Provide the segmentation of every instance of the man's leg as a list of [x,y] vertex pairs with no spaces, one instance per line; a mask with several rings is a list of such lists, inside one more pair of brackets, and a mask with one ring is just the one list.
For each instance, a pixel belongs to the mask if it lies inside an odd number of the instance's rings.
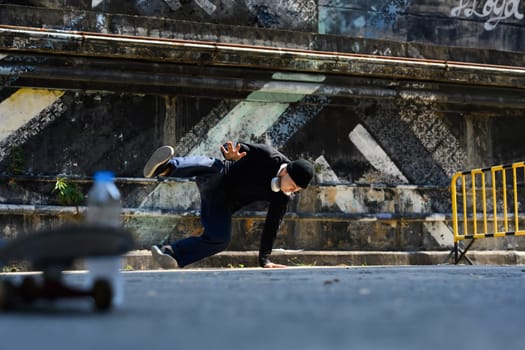
[[221,172],[224,167],[223,162],[216,158],[203,156],[190,156],[186,157],[173,157],[168,161],[168,165],[172,167],[167,176],[176,177],[189,177],[211,175]]
[[173,256],[176,259],[179,266],[183,267],[207,257],[211,256],[224,250],[228,247],[231,239],[231,216],[218,218],[207,223],[209,227],[205,229],[203,235],[196,237],[187,237],[172,244]]
[[197,237],[193,236],[185,238],[173,243],[162,246],[153,245],[151,248],[152,255],[162,268],[168,269],[185,266],[225,250],[229,245],[231,238],[231,213],[225,213],[215,217],[202,220],[204,228],[203,234]]
[[223,168],[223,162],[215,158],[202,156],[174,157],[174,149],[170,146],[161,146],[151,155],[144,168],[144,177],[148,178],[158,176],[184,177],[185,178],[210,174],[214,174],[220,172]]
[[198,237],[189,237],[181,240],[171,245],[174,255],[180,266],[184,266],[220,252],[227,248],[231,239],[231,230],[232,214],[225,202],[225,192],[222,184],[223,176],[222,172],[216,174],[197,177],[197,183],[201,198],[201,222],[204,228],[203,234]]
[[223,187],[223,175],[224,164],[218,159],[206,157],[173,157],[169,162],[174,166],[169,176],[178,177],[189,177],[201,174],[195,178],[201,197],[201,222],[204,228],[203,234],[198,237],[188,237],[169,245],[160,247],[152,246],[152,254],[161,266],[165,265],[167,269],[178,266],[182,267],[224,250],[228,247],[231,237],[231,212],[227,207],[225,199],[225,191]]
[[215,254],[224,250],[228,247],[231,239],[231,230],[232,214],[226,207],[218,194],[217,196],[208,201],[204,200],[201,201],[201,222],[204,228],[204,233],[200,236],[191,236],[180,240],[171,244],[161,245],[155,245],[151,247],[151,251],[154,258],[161,267],[167,269],[186,266],[197,261]]

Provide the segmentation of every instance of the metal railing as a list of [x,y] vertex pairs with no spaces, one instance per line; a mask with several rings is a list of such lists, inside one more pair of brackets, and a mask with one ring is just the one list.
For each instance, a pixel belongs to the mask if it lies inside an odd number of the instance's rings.
[[[522,211],[522,206],[525,202],[525,162],[518,162],[507,165],[502,165],[456,173],[452,178],[451,183],[452,207],[452,219],[454,238],[454,246],[451,252],[457,265],[463,257],[471,264],[473,262],[465,255],[476,239],[492,237],[519,236],[525,235],[525,215]],[[460,248],[460,241],[470,240],[466,248]]]

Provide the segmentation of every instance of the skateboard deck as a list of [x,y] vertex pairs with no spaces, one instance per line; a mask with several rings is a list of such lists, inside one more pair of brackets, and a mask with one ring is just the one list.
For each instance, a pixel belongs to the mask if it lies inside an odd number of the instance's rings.
[[0,262],[7,263],[22,261],[28,262],[32,269],[42,271],[41,282],[32,276],[27,276],[18,284],[6,279],[0,280],[0,310],[7,310],[24,305],[29,305],[40,299],[54,300],[60,298],[89,297],[93,299],[96,310],[110,310],[113,294],[113,287],[107,278],[99,278],[94,281],[91,289],[85,289],[69,286],[62,280],[62,272],[72,267],[75,260],[81,258],[104,257],[120,256],[133,248],[134,240],[131,233],[121,228],[106,227],[83,224],[78,225],[67,225],[52,229],[44,230],[7,242],[0,246]]

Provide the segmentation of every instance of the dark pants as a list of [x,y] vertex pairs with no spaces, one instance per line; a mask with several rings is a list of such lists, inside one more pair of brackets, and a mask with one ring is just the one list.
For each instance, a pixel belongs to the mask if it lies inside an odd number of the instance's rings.
[[224,166],[223,162],[215,158],[199,156],[194,156],[190,157],[174,157],[169,162],[174,168],[169,175],[172,177],[196,177],[196,182],[200,193],[201,201],[201,222],[204,228],[203,234],[198,237],[190,237],[183,239],[171,244],[174,251],[174,256],[180,266],[185,266],[209,256],[213,255],[226,249],[230,243],[231,237],[231,221],[232,214],[225,202],[225,193],[223,184],[224,170]]

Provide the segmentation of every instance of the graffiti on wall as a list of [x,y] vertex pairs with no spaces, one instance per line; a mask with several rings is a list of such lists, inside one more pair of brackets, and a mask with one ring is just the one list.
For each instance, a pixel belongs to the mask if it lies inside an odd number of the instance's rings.
[[39,61],[34,58],[29,58],[30,62],[26,59],[21,58],[14,56],[9,56],[0,54],[0,60],[2,63],[6,63],[6,65],[2,67],[2,74],[0,77],[0,91],[5,88],[10,86],[18,80],[20,76],[27,72],[31,72],[35,69],[35,65],[33,65]]
[[254,25],[267,28],[279,28],[309,30],[315,28],[318,16],[318,7],[315,0],[274,1],[248,0],[234,2],[225,0],[138,0],[126,2],[111,0],[92,0],[90,9],[106,13],[121,13],[144,16],[150,16],[181,19],[193,21],[200,21],[238,25]]
[[520,20],[524,18],[524,16],[519,9],[521,0],[486,0],[478,2],[477,0],[459,0],[459,5],[451,9],[450,15],[453,17],[459,17],[463,16],[467,18],[478,17],[476,18],[486,19],[484,25],[484,29],[488,31],[494,30],[500,22],[501,20],[513,18]]
[[[217,7],[211,1],[207,0],[194,0],[193,2],[199,7],[203,10],[209,15],[211,15],[216,11]],[[169,10],[176,11],[178,10],[183,6],[179,0],[164,0],[162,1],[171,9]],[[105,0],[92,0],[91,7],[95,8],[104,3]],[[137,1],[137,3],[142,3],[145,1]]]
[[414,42],[453,46],[523,52],[524,44],[522,38],[525,19],[525,0],[466,0],[426,1],[392,0],[354,1],[343,2],[335,0],[319,0],[318,11],[318,33],[407,42]]
[[[390,0],[380,6],[377,11],[371,11],[373,14],[367,24],[381,30],[389,27],[393,27],[401,14],[406,11],[406,10],[409,5],[409,0]],[[373,10],[377,7],[372,6],[371,10]]]

